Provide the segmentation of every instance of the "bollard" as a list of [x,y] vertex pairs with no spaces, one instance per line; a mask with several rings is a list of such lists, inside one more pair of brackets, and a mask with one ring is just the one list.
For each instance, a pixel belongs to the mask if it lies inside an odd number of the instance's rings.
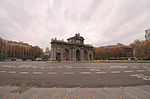
[[50,90],[48,90],[49,95],[50,94]]
[[75,99],[79,99],[80,97],[79,96],[75,96]]
[[123,96],[120,96],[120,99],[123,99]]
[[94,99],[95,96],[92,96],[92,99]]
[[103,91],[105,91],[105,88],[102,88]]
[[35,96],[35,99],[39,99],[39,97],[37,96]]
[[69,95],[67,93],[64,97],[64,99],[66,99]]
[[123,86],[120,86],[121,89],[123,89]]

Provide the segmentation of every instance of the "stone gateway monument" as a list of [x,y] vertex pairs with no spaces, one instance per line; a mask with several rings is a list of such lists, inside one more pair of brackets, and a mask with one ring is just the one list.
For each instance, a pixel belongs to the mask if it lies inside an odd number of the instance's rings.
[[89,44],[84,44],[84,38],[79,35],[81,34],[76,34],[75,36],[67,39],[67,42],[66,42],[62,40],[58,40],[55,38],[56,39],[51,39],[51,60],[54,61],[78,61],[93,60],[93,46]]

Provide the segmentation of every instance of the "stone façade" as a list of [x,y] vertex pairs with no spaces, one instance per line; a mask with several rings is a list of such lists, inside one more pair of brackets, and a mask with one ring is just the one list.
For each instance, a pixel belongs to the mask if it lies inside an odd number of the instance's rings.
[[67,39],[67,42],[66,42],[62,40],[58,40],[55,38],[56,39],[51,39],[51,61],[78,61],[93,60],[93,46],[89,44],[84,44],[84,38],[79,35],[81,34],[76,34],[75,36]]

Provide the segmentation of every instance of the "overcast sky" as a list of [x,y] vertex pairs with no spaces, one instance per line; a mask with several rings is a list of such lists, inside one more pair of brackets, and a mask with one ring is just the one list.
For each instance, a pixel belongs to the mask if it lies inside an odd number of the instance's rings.
[[75,35],[75,33],[80,33],[85,39],[85,43],[89,43],[96,47],[100,46],[116,44],[117,43],[129,44],[136,39],[145,40],[145,30],[150,28],[150,0],[0,0],[0,36],[4,39],[10,40],[21,41],[28,43],[32,45],[37,45],[45,49],[45,47],[50,47],[50,42],[51,38],[57,37],[58,39],[62,39],[66,40],[66,39]]

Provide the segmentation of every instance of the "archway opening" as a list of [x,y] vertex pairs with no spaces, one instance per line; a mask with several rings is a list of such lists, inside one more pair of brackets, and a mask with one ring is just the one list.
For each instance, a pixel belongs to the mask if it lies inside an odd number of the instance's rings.
[[89,59],[92,60],[92,57],[90,53],[89,55]]
[[87,51],[84,51],[84,60],[88,60],[88,55]]
[[76,50],[76,61],[80,61],[80,51],[78,50]]
[[56,53],[56,61],[61,61],[60,53]]
[[69,61],[69,50],[67,49],[65,49],[65,57],[66,61]]

